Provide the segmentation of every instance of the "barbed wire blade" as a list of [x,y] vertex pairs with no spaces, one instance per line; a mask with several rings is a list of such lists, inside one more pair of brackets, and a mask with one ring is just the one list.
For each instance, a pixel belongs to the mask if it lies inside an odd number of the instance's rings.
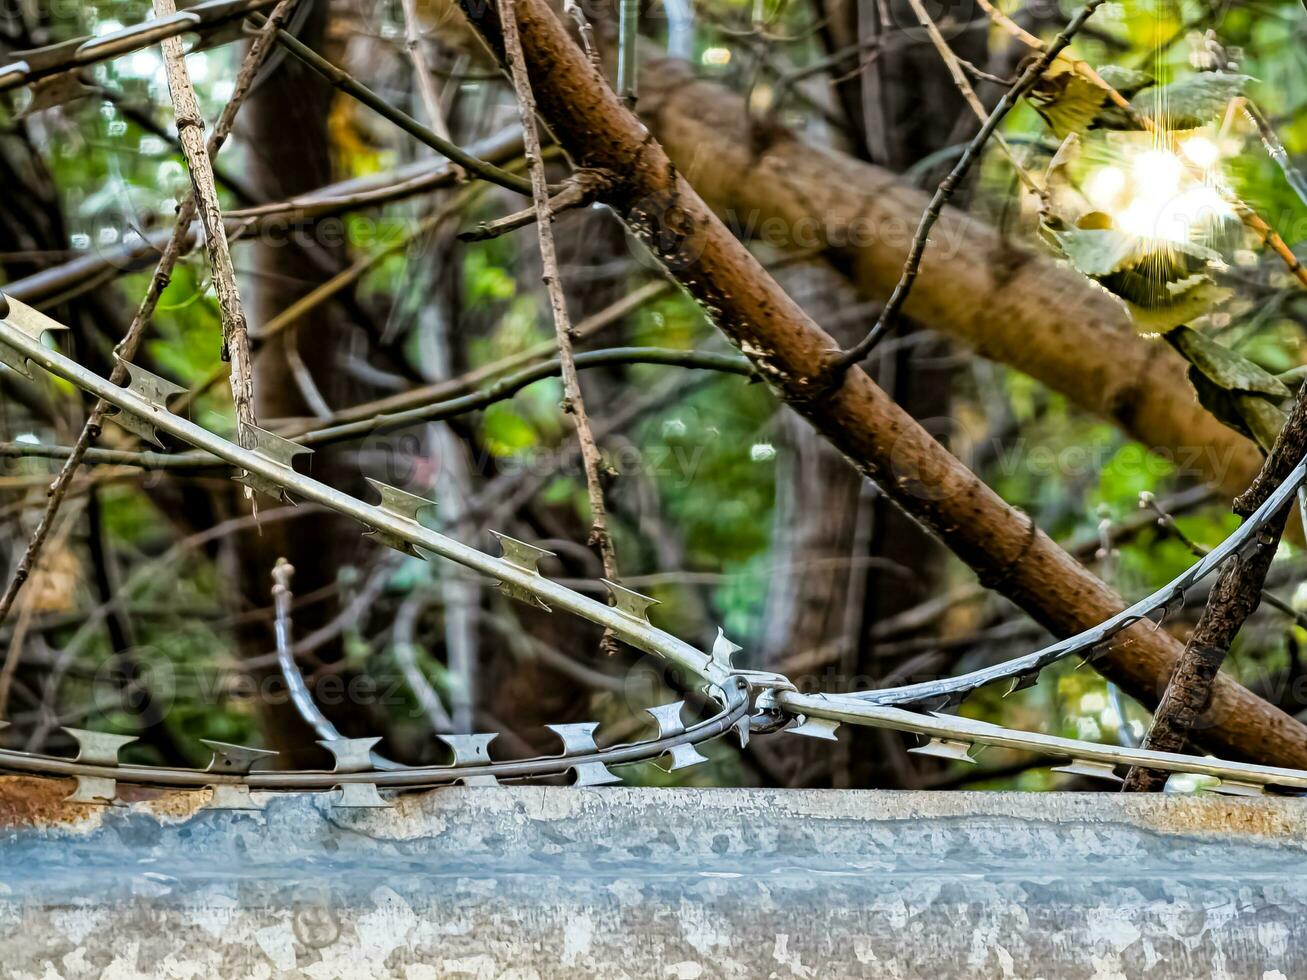
[[117,783],[115,779],[106,777],[78,775],[73,793],[65,798],[66,802],[103,806],[122,806],[124,802],[117,798]]
[[680,715],[685,705],[685,700],[644,709],[654,720],[658,728],[658,738],[669,738],[683,733],[686,729]]
[[202,806],[202,810],[231,811],[260,811],[266,809],[264,804],[254,800],[247,785],[242,784],[220,783],[208,787],[211,791],[210,799]]
[[188,388],[173,383],[134,363],[115,354],[115,361],[127,372],[129,380],[127,388],[160,411],[167,411],[167,399],[187,392]]
[[734,668],[732,662],[734,654],[740,652],[743,648],[727,638],[723,628],[719,627],[712,651],[712,659],[714,663],[729,671]]
[[209,739],[198,740],[213,751],[214,755],[207,768],[208,772],[218,772],[236,775],[244,775],[250,773],[254,765],[261,760],[276,757],[279,753],[272,750],[257,749]]
[[356,773],[373,771],[371,751],[381,740],[380,736],[366,738],[346,738],[318,740],[318,744],[331,753],[335,761],[335,765],[332,771],[336,773]]
[[241,427],[241,445],[247,449],[275,464],[293,470],[293,461],[297,456],[313,454],[314,450],[262,428],[244,423]]
[[1038,685],[1040,673],[1037,669],[1036,671],[1018,675],[1011,679],[1011,683],[1008,689],[1003,696],[1006,697],[1023,690],[1030,689]]
[[1211,787],[1211,791],[1219,794],[1232,796],[1255,797],[1264,796],[1267,788],[1262,784],[1232,780],[1222,779],[1218,785]]
[[[272,463],[293,471],[293,461],[296,456],[311,454],[313,450],[254,425],[242,425],[240,445]],[[269,497],[288,503],[293,502],[285,488],[275,481],[253,472],[242,469],[234,480]]]
[[[0,293],[0,319],[8,326],[34,340],[40,342],[45,332],[67,331],[66,326],[16,299]],[[0,361],[24,377],[32,379],[28,358],[18,349],[7,343],[0,336]]]
[[486,765],[492,762],[489,752],[489,745],[500,736],[496,733],[486,733],[482,734],[436,734],[436,738],[445,743],[452,750],[454,757],[452,764],[455,768]]
[[831,741],[839,741],[836,732],[841,723],[835,720],[805,716],[801,724],[784,729],[787,734],[797,735]]
[[641,594],[620,585],[607,579],[601,579],[602,584],[606,587],[612,600],[613,607],[623,614],[638,621],[648,623],[648,609],[653,606],[659,604],[659,600]]
[[[538,562],[545,557],[554,557],[554,553],[546,551],[493,530],[489,532],[500,543],[502,559],[515,568],[533,575],[539,575]],[[545,611],[551,611],[549,606],[528,588],[506,580],[499,580],[498,587],[503,594]]]
[[406,539],[385,530],[370,529],[364,532],[362,536],[370,539],[384,546],[412,557],[427,560],[426,555],[422,554],[413,544]]
[[118,753],[121,748],[139,740],[136,736],[118,735],[67,727],[61,729],[78,743],[79,753],[74,761],[82,764],[115,767],[119,766]]
[[94,94],[95,90],[82,82],[76,69],[38,80],[29,87],[30,96],[15,118],[21,121],[39,112],[86,98]]
[[348,809],[367,809],[390,808],[391,804],[382,798],[375,784],[363,782],[340,783],[336,788],[338,795],[332,803],[333,808]]
[[673,772],[709,762],[708,758],[701,754],[693,744],[683,743],[668,748],[661,758],[670,758],[668,764],[663,767],[667,772]]
[[751,736],[751,724],[749,715],[746,713],[739,718],[732,727],[736,734],[741,749],[748,747]]
[[1112,641],[1110,640],[1104,640],[1089,647],[1087,652],[1081,658],[1075,669],[1079,669],[1095,663],[1100,660],[1109,653],[1112,648]]
[[1114,765],[1109,762],[1087,759],[1073,758],[1070,762],[1061,766],[1053,767],[1049,771],[1099,779],[1120,784],[1125,781],[1116,774]]
[[971,743],[964,741],[941,738],[932,738],[926,744],[908,749],[908,753],[976,765],[976,760],[970,755]]
[[[167,400],[185,393],[187,389],[140,367],[114,353],[114,358],[127,374],[127,389],[143,401],[149,402],[150,407],[158,412],[167,413]],[[146,414],[138,414],[122,409],[117,409],[109,415],[116,425],[161,448],[158,432]]]
[[163,448],[163,444],[154,425],[146,418],[121,408],[116,408],[107,414],[107,418],[126,431],[159,448]]
[[501,546],[501,558],[520,570],[539,575],[538,562],[545,557],[556,557],[554,553],[492,530],[491,534]]
[[[118,755],[121,748],[138,740],[135,736],[116,735],[74,728],[64,727],[63,731],[75,739],[80,750],[74,761],[84,764],[116,768],[119,764]],[[123,805],[117,797],[117,782],[113,777],[77,775],[75,790],[65,801],[94,805]]]
[[381,500],[379,506],[381,510],[393,516],[417,525],[419,514],[428,509],[437,508],[436,502],[367,477],[366,482],[379,493]]
[[[594,735],[599,723],[588,722],[545,726],[559,736],[563,744],[563,757],[595,754],[599,751]],[[612,772],[601,762],[596,761],[572,766],[570,770],[575,777],[573,785],[578,786],[604,785],[622,782],[621,778]]]
[[1166,619],[1182,610],[1185,604],[1185,594],[1183,590],[1177,590],[1173,595],[1169,597],[1159,606],[1148,612],[1144,617],[1154,624],[1153,630],[1160,628]]

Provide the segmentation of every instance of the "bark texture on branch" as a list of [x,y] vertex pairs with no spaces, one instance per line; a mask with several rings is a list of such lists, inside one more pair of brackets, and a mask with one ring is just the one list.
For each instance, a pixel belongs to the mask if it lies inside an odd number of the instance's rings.
[[[230,383],[242,445],[246,442],[245,429],[257,423],[254,402],[253,369],[244,308],[238,288],[205,135],[205,127],[196,96],[185,62],[185,55],[181,37],[171,37],[162,42],[165,70],[174,107],[177,132],[191,178],[195,206],[205,232],[214,289],[218,300],[222,330],[222,360],[231,362]],[[176,14],[175,0],[154,0],[155,15],[160,18]]]
[[[934,229],[906,313],[918,322],[972,346],[980,355],[1023,371],[1086,411],[1117,423],[1127,434],[1175,461],[1176,467],[1233,495],[1243,490],[1261,466],[1261,456],[1251,442],[1223,425],[1198,404],[1181,359],[1165,345],[1139,337],[1119,303],[1075,271],[1013,245],[983,222],[947,207]],[[785,128],[752,120],[743,99],[717,84],[696,80],[685,62],[647,59],[641,82],[640,114],[673,163],[708,204],[743,233],[785,248],[822,248],[826,257],[847,275],[866,299],[883,300],[899,277],[917,222],[930,197],[882,168],[803,143]]]
[[[725,332],[752,360],[769,384],[907,512],[937,535],[991,587],[1013,600],[1054,633],[1065,636],[1101,621],[1123,608],[1121,599],[956,460],[859,369],[853,369],[835,393],[823,393],[815,382],[834,343],[777,284],[683,179],[653,135],[621,103],[543,0],[518,0],[521,39],[541,115],[577,165],[609,171],[616,178],[604,198]],[[1289,766],[1307,766],[1307,728],[1223,676],[1214,687],[1213,727],[1204,733],[1203,743],[1226,756]],[[1098,666],[1143,702],[1154,705],[1180,654],[1180,644],[1166,632],[1137,626],[1120,635]],[[492,5],[464,0],[465,13],[502,61],[500,27]],[[744,176],[720,158],[713,165],[738,184]],[[886,278],[896,273],[902,255],[886,256]]]

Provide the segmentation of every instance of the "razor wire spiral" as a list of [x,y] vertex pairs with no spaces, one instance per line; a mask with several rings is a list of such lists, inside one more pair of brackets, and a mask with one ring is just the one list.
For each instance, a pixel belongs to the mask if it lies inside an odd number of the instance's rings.
[[184,389],[135,365],[123,361],[130,381],[122,388],[44,344],[43,334],[67,328],[18,300],[0,298],[0,362],[30,377],[29,362],[101,399],[117,410],[107,417],[129,431],[155,443],[160,430],[233,466],[232,479],[273,497],[311,501],[356,520],[384,544],[417,558],[444,557],[493,579],[504,594],[550,612],[556,607],[610,630],[629,645],[689,673],[715,710],[707,719],[687,726],[682,719],[684,700],[647,709],[659,731],[651,740],[599,749],[592,723],[549,726],[562,743],[562,755],[493,761],[488,750],[495,734],[439,735],[454,755],[448,766],[377,768],[371,750],[380,739],[324,739],[319,742],[336,759],[333,770],[275,771],[254,768],[274,752],[207,741],[215,756],[206,770],[119,764],[117,752],[134,738],[66,728],[81,750],[75,759],[0,749],[0,770],[77,779],[71,801],[98,804],[116,803],[118,782],[157,788],[210,789],[209,809],[260,809],[251,792],[338,792],[333,805],[346,808],[387,806],[379,789],[413,789],[457,783],[483,785],[573,774],[577,786],[621,781],[609,768],[667,757],[671,771],[707,761],[694,746],[734,731],[743,746],[752,734],[778,731],[831,740],[842,723],[917,733],[930,741],[910,751],[970,763],[972,745],[997,745],[1070,760],[1056,770],[1115,780],[1114,766],[1129,765],[1217,777],[1217,791],[1241,795],[1260,793],[1267,787],[1307,792],[1307,772],[1182,754],[1104,745],[1022,731],[929,710],[1001,680],[1025,687],[1040,669],[1076,654],[1091,658],[1119,632],[1147,618],[1156,622],[1183,602],[1185,591],[1253,544],[1258,533],[1307,481],[1305,459],[1244,524],[1212,552],[1166,586],[1096,627],[1027,655],[957,677],[856,694],[803,694],[782,674],[736,668],[731,659],[741,649],[721,632],[708,654],[651,624],[647,613],[656,600],[605,580],[612,605],[589,598],[543,576],[537,565],[552,553],[494,531],[502,555],[494,557],[421,525],[417,519],[432,501],[370,479],[380,502],[371,505],[294,470],[293,459],[312,450],[264,429],[248,428],[240,446],[168,411],[167,400]]

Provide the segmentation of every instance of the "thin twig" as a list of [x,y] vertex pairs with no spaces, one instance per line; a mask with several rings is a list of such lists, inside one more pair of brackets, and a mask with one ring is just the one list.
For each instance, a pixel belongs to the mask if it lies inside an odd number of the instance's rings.
[[434,132],[445,140],[450,140],[450,134],[442,108],[440,93],[436,86],[435,77],[425,53],[416,0],[403,0],[403,12],[405,24],[405,41],[416,77],[419,91],[429,121]]
[[1307,176],[1293,164],[1283,143],[1269,120],[1251,100],[1244,98],[1242,104],[1244,113],[1257,128],[1267,152],[1280,168],[1287,181],[1302,202],[1307,206]]
[[[563,212],[588,206],[596,200],[607,181],[606,177],[592,170],[580,169],[564,182],[562,189],[548,201],[546,212],[551,221]],[[532,224],[538,219],[539,212],[534,205],[511,214],[488,222],[481,222],[476,228],[459,234],[459,239],[466,242],[472,242],[492,239]]]
[[[99,437],[103,420],[110,406],[99,400],[92,410],[64,465],[50,486],[46,509],[0,601],[0,624],[6,619],[19,592],[35,564],[81,461],[92,443]],[[132,360],[178,260],[183,253],[195,212],[194,196],[189,196],[182,204],[171,236],[163,251],[146,293],[116,352],[122,362]],[[271,49],[271,32],[288,19],[299,0],[282,0],[268,18],[267,27],[256,37],[239,70],[233,93],[214,128],[207,147],[209,157],[216,156],[232,129],[237,113],[247,97],[254,78]],[[127,379],[126,369],[118,362],[111,373],[111,380],[120,385]]]
[[502,27],[505,52],[518,101],[537,220],[536,224],[543,269],[542,278],[548,292],[554,320],[564,387],[564,410],[574,417],[585,472],[591,513],[590,545],[598,547],[605,575],[609,580],[617,581],[619,577],[613,543],[609,532],[602,484],[604,465],[592,432],[584,404],[572,347],[574,337],[558,267],[549,210],[549,193],[535,120],[536,107],[520,39],[513,0],[497,0]]
[[276,37],[296,58],[319,74],[339,90],[357,100],[417,139],[441,153],[451,161],[461,166],[470,174],[518,193],[528,194],[532,191],[528,181],[470,154],[405,113],[390,104],[347,72],[324,58],[287,31],[278,29]]
[[[176,125],[191,178],[194,199],[205,234],[214,288],[218,299],[223,337],[221,359],[231,363],[230,384],[238,427],[244,443],[244,430],[257,424],[254,402],[253,369],[244,307],[240,296],[204,133],[204,124],[187,67],[181,38],[171,37],[162,42],[165,70],[176,116]],[[175,0],[152,0],[156,18],[176,14]]]
[[[983,104],[976,94],[965,74],[960,60],[951,49],[921,0],[908,0],[915,14],[944,62],[955,85],[974,114],[982,124],[986,121],[987,113]],[[1013,167],[1018,177],[1027,188],[1042,199],[1046,199],[1046,192],[1016,158],[1010,146],[1000,133],[994,133],[994,139]]]
[[930,232],[948,201],[986,143],[1006,116],[1034,85],[1104,0],[1089,0],[1048,47],[1041,56],[1026,69],[1013,87],[1004,94],[979,131],[969,143],[951,172],[941,182],[921,219],[900,278],[876,323],[863,340],[847,351],[836,353],[829,368],[833,384],[840,382],[848,368],[864,359],[887,332],[893,327],[918,275],[921,261],[928,243]]

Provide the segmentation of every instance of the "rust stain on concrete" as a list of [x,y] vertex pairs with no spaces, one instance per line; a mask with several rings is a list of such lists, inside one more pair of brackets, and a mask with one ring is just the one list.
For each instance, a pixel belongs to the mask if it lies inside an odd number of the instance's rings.
[[72,825],[88,817],[87,806],[65,802],[65,798],[73,791],[74,780],[28,777],[0,777],[0,828],[21,826]]

